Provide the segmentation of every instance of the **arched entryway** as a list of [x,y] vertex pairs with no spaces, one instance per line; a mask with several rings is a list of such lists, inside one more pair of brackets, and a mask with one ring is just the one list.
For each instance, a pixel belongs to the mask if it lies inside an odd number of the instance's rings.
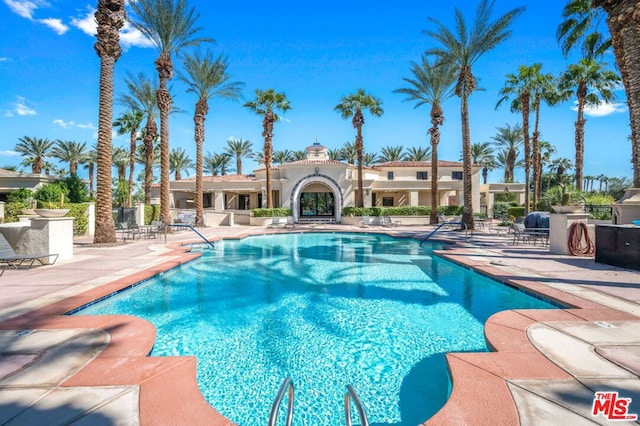
[[300,219],[334,219],[340,222],[342,211],[342,194],[340,189],[335,181],[331,177],[323,175],[310,175],[297,182],[291,195],[291,203],[294,219],[297,223]]

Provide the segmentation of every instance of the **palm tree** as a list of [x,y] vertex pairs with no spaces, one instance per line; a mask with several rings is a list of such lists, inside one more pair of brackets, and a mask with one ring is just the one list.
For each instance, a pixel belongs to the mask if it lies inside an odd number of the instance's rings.
[[266,194],[267,208],[272,209],[273,205],[272,192],[271,171],[273,148],[272,142],[273,134],[273,127],[275,122],[279,121],[280,117],[278,116],[277,111],[285,112],[292,108],[284,93],[275,91],[271,88],[266,90],[255,89],[255,99],[243,105],[257,114],[263,116],[263,128],[264,146],[263,150],[266,170]]
[[455,8],[455,33],[450,30],[442,23],[432,18],[429,20],[436,25],[436,29],[432,31],[425,31],[425,34],[433,38],[440,43],[441,47],[429,49],[427,53],[432,54],[445,62],[456,65],[456,78],[455,93],[461,100],[462,145],[463,157],[463,176],[464,202],[462,220],[468,229],[474,229],[472,197],[472,181],[471,142],[468,107],[468,98],[476,88],[476,78],[473,74],[472,67],[480,57],[496,47],[511,35],[510,25],[517,16],[524,12],[524,8],[516,8],[504,14],[494,21],[490,21],[492,12],[494,1],[482,0],[476,8],[475,19],[471,27],[467,25],[461,11]]
[[449,62],[431,65],[424,54],[421,65],[412,62],[411,70],[415,79],[404,78],[412,87],[397,89],[393,92],[407,94],[405,101],[412,100],[416,101],[414,109],[426,104],[431,105],[430,118],[432,127],[429,129],[431,150],[431,203],[430,224],[437,224],[439,199],[438,194],[438,146],[440,139],[440,132],[439,128],[444,122],[445,117],[442,108],[442,103],[454,95],[452,86],[455,79],[455,63]]
[[287,163],[293,161],[293,151],[286,149],[282,150],[275,150],[273,153],[273,162],[277,164],[282,164]]
[[304,150],[293,150],[291,154],[292,160],[290,161],[299,161],[304,159],[306,154]]
[[153,181],[153,174],[154,158],[160,158],[155,156],[154,142],[157,140],[157,126],[155,120],[159,113],[156,97],[157,83],[152,81],[140,72],[137,76],[129,74],[125,80],[128,92],[120,95],[118,99],[119,103],[134,111],[141,111],[146,118],[146,124],[142,131],[142,137],[145,155],[145,176],[144,187],[145,199],[144,201],[147,205],[151,203],[151,189]]
[[508,123],[503,127],[497,127],[498,133],[492,138],[497,147],[505,150],[506,156],[506,164],[504,180],[506,183],[514,181],[514,170],[516,166],[517,157],[519,154],[519,148],[523,143],[523,131],[521,125],[518,123],[512,127]]
[[130,138],[130,147],[129,172],[128,193],[127,206],[132,208],[133,204],[132,200],[133,180],[135,165],[136,144],[138,135],[138,129],[144,118],[143,113],[137,109],[131,109],[125,112],[113,122],[113,127],[115,127],[118,134],[123,135],[129,132]]
[[176,149],[172,149],[170,156],[170,170],[174,175],[174,179],[177,181],[181,180],[181,172],[184,171],[189,176],[188,169],[193,168],[194,164],[192,160],[189,157],[184,148],[178,148]]
[[181,50],[187,47],[194,47],[204,42],[213,41],[208,38],[197,38],[196,34],[201,28],[195,26],[199,16],[193,8],[189,8],[187,0],[138,0],[128,4],[138,17],[130,23],[138,30],[152,42],[159,52],[159,56],[155,63],[159,78],[159,88],[156,95],[160,116],[161,170],[160,189],[160,219],[166,223],[170,223],[169,198],[170,174],[169,157],[170,153],[169,134],[169,114],[172,109],[172,97],[167,87],[167,83],[173,76],[173,68],[172,55],[179,54]]
[[364,152],[362,155],[362,162],[363,166],[368,167],[376,163],[377,161],[377,157],[376,153],[372,152]]
[[488,142],[481,143],[473,143],[471,147],[472,162],[475,164],[479,164],[483,167],[482,169],[483,183],[487,185],[488,175],[489,171],[494,169],[498,166],[495,164],[494,151],[490,143]]
[[529,213],[530,209],[530,179],[531,161],[532,157],[531,152],[531,146],[529,132],[529,122],[532,92],[536,83],[539,78],[542,64],[538,63],[529,66],[520,65],[518,69],[518,74],[508,74],[506,84],[499,92],[500,98],[496,106],[497,109],[503,101],[512,99],[511,106],[511,112],[521,111],[522,116],[522,129],[524,146],[525,192],[525,215]]
[[577,190],[581,192],[583,171],[584,149],[584,128],[586,121],[584,117],[584,106],[596,106],[602,103],[611,103],[615,98],[613,91],[620,81],[619,76],[614,72],[603,68],[604,64],[586,58],[581,60],[576,64],[570,64],[567,69],[561,76],[559,82],[559,88],[563,93],[565,99],[575,92],[577,99],[577,119],[575,123],[575,185]]
[[114,147],[112,150],[112,163],[116,168],[119,182],[123,182],[126,181],[126,169],[129,164],[129,160],[130,156],[128,150],[122,147]]
[[566,158],[557,158],[552,161],[550,165],[550,171],[555,174],[557,184],[564,184],[566,172],[572,169],[574,166],[570,159]]
[[330,160],[341,161],[342,159],[342,150],[340,149],[329,149],[328,152],[328,157]]
[[[517,167],[523,167],[523,160],[521,159],[513,162],[513,153],[509,149],[505,148],[500,150],[494,158],[495,162],[495,167],[505,170],[503,182],[508,183],[513,183],[513,177],[507,178],[507,176],[513,174],[512,170]],[[517,148],[515,151],[515,157],[519,156],[520,152]]]
[[606,21],[612,38],[612,43],[617,66],[620,72],[626,95],[630,118],[632,154],[632,161],[634,172],[633,187],[640,188],[640,55],[636,52],[640,51],[640,29],[638,25],[638,16],[640,9],[637,1],[629,0],[614,1],[610,0],[593,0],[590,5],[604,9],[607,15]]
[[111,163],[112,149],[113,88],[114,84],[114,67],[121,54],[121,48],[119,44],[119,31],[126,21],[125,0],[99,0],[95,14],[95,20],[97,24],[97,41],[94,46],[96,52],[100,59],[99,98],[99,115],[97,153],[97,169],[98,167],[96,210],[96,222],[94,238],[94,243],[116,243],[115,226],[112,215]]
[[26,136],[20,138],[14,149],[24,157],[23,164],[25,166],[31,166],[33,175],[42,173],[43,163],[47,157],[51,155],[51,151],[55,142],[48,139],[36,138]]
[[94,197],[94,192],[93,187],[95,170],[95,166],[97,162],[97,147],[93,146],[91,150],[88,151],[85,160],[85,167],[88,171],[89,187],[89,196],[92,200]]
[[227,140],[227,147],[225,147],[225,153],[232,157],[236,157],[236,170],[237,174],[242,175],[242,158],[251,158],[253,154],[252,143],[248,140],[244,140],[241,138],[237,139],[232,137]]
[[352,124],[356,131],[355,147],[357,152],[358,184],[358,190],[356,200],[356,207],[364,207],[363,180],[362,172],[363,160],[363,148],[362,127],[364,124],[364,118],[363,111],[368,110],[371,115],[375,117],[381,116],[384,112],[381,106],[382,101],[375,97],[366,93],[363,89],[358,89],[356,93],[341,97],[341,103],[335,106],[334,110],[339,112],[343,119],[352,118]]
[[220,172],[221,175],[226,175],[226,170],[231,160],[231,156],[225,153],[221,154],[207,152],[203,159],[203,167],[204,171],[213,175],[213,176],[217,176]]
[[562,52],[565,57],[579,44],[581,44],[582,56],[586,58],[596,58],[604,55],[607,50],[611,47],[611,38],[606,38],[603,33],[599,31],[598,27],[603,17],[603,11],[592,7],[592,0],[569,0],[563,9],[562,16],[565,20],[559,24],[556,33],[556,37],[561,46]]
[[390,162],[401,161],[403,157],[403,153],[401,152],[405,149],[401,146],[386,146],[381,148],[380,154],[377,161],[381,163],[386,162]]
[[402,160],[409,161],[429,161],[432,157],[431,148],[427,146],[424,147],[421,146],[417,147],[412,147],[408,148]]
[[357,151],[354,143],[350,142],[346,142],[340,150],[341,152],[341,160],[347,161],[351,165],[355,164],[357,157]]
[[87,153],[86,150],[86,142],[81,143],[73,141],[65,141],[57,140],[55,145],[51,151],[51,156],[69,164],[69,172],[71,176],[77,174],[77,170],[78,164],[84,162]]
[[[540,144],[539,148],[540,148],[538,161],[540,165],[541,170],[544,170],[544,168],[551,163],[551,156],[557,153],[556,149],[551,143],[547,141],[542,140],[538,142]],[[539,188],[539,192],[542,193],[542,176],[538,182]],[[547,189],[550,188],[550,183],[548,180],[547,185]]]
[[194,121],[195,128],[194,135],[196,146],[196,187],[195,202],[196,212],[195,223],[199,226],[203,225],[203,191],[202,172],[203,168],[202,149],[205,138],[205,129],[204,122],[209,110],[208,101],[215,97],[238,100],[241,94],[242,82],[229,82],[230,76],[227,70],[228,66],[228,58],[220,54],[216,59],[209,50],[204,54],[184,55],[183,62],[186,74],[178,73],[179,77],[187,86],[187,92],[194,93],[199,98],[195,104]]

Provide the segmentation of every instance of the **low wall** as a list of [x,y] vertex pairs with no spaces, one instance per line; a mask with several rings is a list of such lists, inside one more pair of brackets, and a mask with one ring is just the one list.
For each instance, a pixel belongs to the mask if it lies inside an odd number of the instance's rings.
[[59,254],[58,260],[73,259],[73,224],[74,218],[62,217],[64,218],[53,218],[31,217],[29,219],[18,222],[0,225],[0,232],[5,238],[16,252],[22,254],[36,255],[45,254]]
[[234,212],[214,212],[204,211],[204,222],[206,227],[215,226],[234,226],[235,222],[235,216]]
[[[403,226],[425,226],[430,224],[430,216],[389,216],[392,222],[400,224]],[[362,222],[362,217],[357,216],[353,217],[349,216],[342,216],[341,223],[345,225],[360,226]],[[374,225],[382,225],[383,217],[378,217],[370,216],[370,224]],[[449,218],[445,218],[446,221],[454,218],[454,217]]]

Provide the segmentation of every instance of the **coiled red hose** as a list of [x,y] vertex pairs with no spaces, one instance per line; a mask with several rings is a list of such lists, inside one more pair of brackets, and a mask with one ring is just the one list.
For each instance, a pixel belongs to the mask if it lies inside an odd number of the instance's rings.
[[570,253],[575,256],[593,256],[595,252],[595,246],[588,233],[588,229],[586,223],[582,222],[574,222],[571,226],[569,231],[568,246]]

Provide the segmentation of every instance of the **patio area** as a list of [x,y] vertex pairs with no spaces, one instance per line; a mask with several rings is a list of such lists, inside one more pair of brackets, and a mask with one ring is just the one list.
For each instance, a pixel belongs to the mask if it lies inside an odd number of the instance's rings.
[[[199,242],[192,232],[177,232],[164,238],[134,240],[107,247],[94,247],[89,240],[76,239],[73,259],[27,270],[6,270],[0,281],[0,424],[67,424],[207,424],[221,425],[232,424],[207,404],[198,390],[195,375],[196,360],[192,357],[147,357],[155,340],[155,328],[144,320],[122,316],[78,317],[62,316],[65,312],[195,258],[182,244]],[[437,232],[434,238],[455,243],[438,254],[494,278],[572,307],[560,310],[507,310],[490,317],[485,326],[486,339],[494,352],[447,354],[454,387],[448,403],[426,424],[608,424],[604,415],[591,416],[595,392],[618,392],[620,398],[632,398],[627,413],[640,415],[640,273],[595,263],[593,259],[549,254],[549,247],[530,244],[512,245],[512,235],[497,235],[481,228],[465,241],[465,233],[451,230]],[[426,226],[363,227],[343,225],[299,226],[285,229],[241,226],[204,228],[201,232],[210,240],[280,232],[379,232],[422,240],[432,229]]]

